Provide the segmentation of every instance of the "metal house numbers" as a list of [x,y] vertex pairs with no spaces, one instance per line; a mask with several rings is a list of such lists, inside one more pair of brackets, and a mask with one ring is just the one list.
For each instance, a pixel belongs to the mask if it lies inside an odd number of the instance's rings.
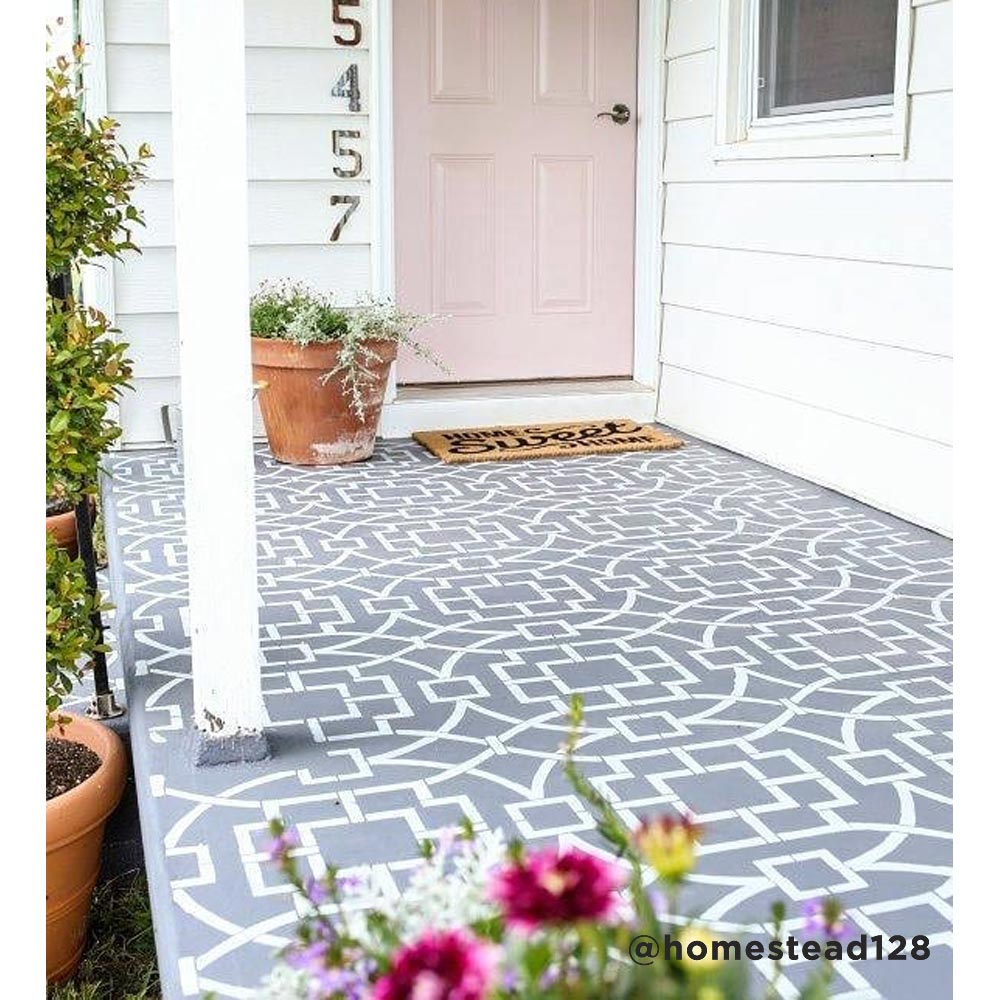
[[362,0],[332,0],[332,20],[335,25],[348,29],[351,33],[348,38],[338,33],[334,33],[334,40],[338,45],[348,47],[358,46],[362,39],[362,27],[360,21],[344,14],[344,8],[360,8]]
[[332,96],[348,98],[348,107],[351,112],[356,113],[361,111],[360,98],[360,90],[358,82],[358,63],[351,63],[334,85],[331,91]]
[[[336,178],[350,180],[360,177],[364,167],[362,154],[358,147],[363,139],[362,126],[368,123],[362,119],[358,123],[358,127],[349,129],[338,128],[331,130],[331,150],[333,157],[333,173]],[[366,0],[331,0],[332,39],[336,47],[350,49],[362,46],[364,30],[362,19],[357,16],[367,4]],[[361,94],[359,62],[350,62],[333,83],[330,93],[333,98],[347,99],[347,113],[361,115]],[[348,222],[361,205],[362,195],[355,193],[336,193],[330,196],[329,203],[333,208],[345,207],[338,215],[329,238],[334,244],[339,241]]]

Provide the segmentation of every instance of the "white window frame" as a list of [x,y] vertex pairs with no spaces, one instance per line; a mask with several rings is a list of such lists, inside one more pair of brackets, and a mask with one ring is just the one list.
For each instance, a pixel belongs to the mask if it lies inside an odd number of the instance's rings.
[[716,142],[714,156],[715,160],[860,156],[893,159],[905,158],[909,101],[908,89],[913,21],[911,0],[898,0],[897,31],[894,88],[892,103],[844,108],[832,108],[766,117],[757,116],[757,55],[760,0],[721,0],[717,54]]

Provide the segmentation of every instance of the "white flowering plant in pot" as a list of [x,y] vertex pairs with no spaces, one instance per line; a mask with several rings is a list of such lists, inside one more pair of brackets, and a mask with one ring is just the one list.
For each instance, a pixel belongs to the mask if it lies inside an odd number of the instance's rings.
[[250,301],[250,321],[253,367],[257,397],[272,454],[278,461],[302,465],[332,465],[364,460],[373,454],[377,428],[389,380],[390,368],[402,346],[419,356],[440,365],[433,353],[417,338],[416,332],[432,318],[405,310],[390,300],[363,295],[351,305],[341,305],[331,296],[294,281],[262,284]]

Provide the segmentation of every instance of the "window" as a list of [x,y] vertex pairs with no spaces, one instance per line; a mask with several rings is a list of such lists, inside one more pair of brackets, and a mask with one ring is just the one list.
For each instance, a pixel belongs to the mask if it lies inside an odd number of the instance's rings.
[[759,20],[758,72],[758,116],[763,117],[836,109],[893,104],[897,9],[897,0],[761,0]]
[[718,54],[717,158],[864,155],[902,155],[904,146],[909,39],[911,17],[909,0],[722,0]]

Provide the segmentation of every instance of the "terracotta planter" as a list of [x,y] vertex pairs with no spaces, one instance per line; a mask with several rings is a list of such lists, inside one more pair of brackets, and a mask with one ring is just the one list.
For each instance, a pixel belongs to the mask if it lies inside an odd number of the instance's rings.
[[[66,512],[46,517],[46,531],[54,536],[57,545],[66,550],[72,560],[78,557],[78,546],[75,509]],[[91,521],[92,527],[96,518],[96,504],[92,499],[90,503]]]
[[369,364],[377,378],[366,389],[363,421],[351,408],[338,375],[324,382],[323,376],[337,365],[340,347],[336,344],[314,344],[303,347],[281,340],[252,338],[253,375],[258,387],[258,399],[271,451],[277,461],[297,465],[333,465],[361,461],[371,456],[388,379],[389,368],[396,355],[396,344],[389,342],[369,342],[369,346],[380,360]]
[[48,983],[63,981],[75,972],[82,954],[92,893],[98,876],[105,821],[121,800],[126,778],[126,763],[124,750],[119,736],[99,722],[73,714],[63,733],[53,729],[49,734],[84,744],[101,757],[101,767],[84,783],[46,802],[46,952]]
[[71,510],[66,512],[46,517],[46,531],[54,536],[57,545],[66,550],[73,560],[78,556],[78,548],[75,511]]

